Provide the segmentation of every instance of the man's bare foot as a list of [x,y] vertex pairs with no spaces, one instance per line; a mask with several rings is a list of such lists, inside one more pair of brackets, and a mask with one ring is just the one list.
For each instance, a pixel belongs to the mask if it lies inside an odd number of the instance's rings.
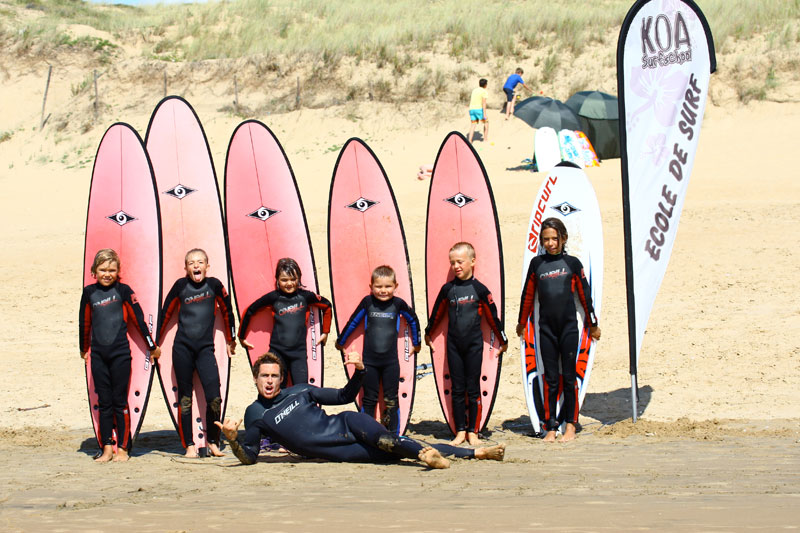
[[209,442],[208,445],[208,449],[209,455],[216,457],[224,457],[226,454],[220,450],[217,444]]
[[436,469],[448,469],[451,463],[439,453],[439,451],[431,447],[425,447],[419,452],[418,457],[421,461],[425,463],[428,467]]
[[186,448],[186,453],[185,451],[184,457],[191,458],[197,458],[198,454],[195,445],[191,445]]
[[504,457],[505,447],[506,447],[505,443],[501,443],[495,446],[478,448],[475,451],[475,458],[482,460],[490,460],[503,461]]
[[571,423],[567,423],[565,430],[559,442],[569,442],[575,440],[577,436],[576,433],[576,429],[575,425]]
[[480,444],[480,439],[477,433],[473,432],[468,432],[467,435],[467,442],[472,446],[479,446]]
[[450,445],[457,446],[464,443],[466,440],[466,431],[458,431],[455,437],[450,443]]
[[97,462],[110,462],[113,458],[113,445],[104,445],[103,447],[102,454],[94,459],[96,463]]
[[544,438],[544,442],[555,442],[556,440],[556,431],[554,430],[550,430],[549,432],[548,430]]
[[124,462],[128,461],[130,457],[127,451],[123,448],[118,448],[117,452],[112,460],[114,462]]

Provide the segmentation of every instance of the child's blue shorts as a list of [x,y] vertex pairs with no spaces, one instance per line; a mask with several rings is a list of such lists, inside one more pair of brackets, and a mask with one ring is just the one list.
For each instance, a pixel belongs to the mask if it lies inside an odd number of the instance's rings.
[[470,120],[473,122],[484,121],[486,120],[484,116],[483,109],[470,109],[469,112]]

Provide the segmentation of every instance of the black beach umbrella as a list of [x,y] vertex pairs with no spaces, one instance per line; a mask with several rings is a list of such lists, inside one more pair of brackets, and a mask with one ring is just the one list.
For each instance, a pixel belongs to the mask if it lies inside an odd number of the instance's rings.
[[620,158],[619,139],[619,117],[617,97],[598,91],[580,91],[569,98],[566,103],[579,117],[581,126],[579,129],[585,133],[593,145],[597,154],[600,159]]
[[568,107],[563,102],[548,97],[534,96],[524,100],[515,106],[514,116],[521,119],[534,128],[550,127],[558,131],[562,129],[576,130],[580,129],[580,123],[577,115]]

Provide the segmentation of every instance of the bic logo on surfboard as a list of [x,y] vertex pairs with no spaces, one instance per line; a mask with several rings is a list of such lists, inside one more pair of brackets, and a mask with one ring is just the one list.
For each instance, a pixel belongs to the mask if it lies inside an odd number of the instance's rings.
[[445,199],[445,201],[454,205],[460,208],[462,208],[470,203],[474,202],[476,200],[460,192],[455,195]]
[[136,218],[128,214],[123,211],[120,211],[112,215],[105,217],[108,219],[116,223],[120,226],[123,226],[129,222],[137,220]]
[[374,205],[378,203],[377,201],[368,200],[363,197],[361,197],[352,203],[347,205],[346,207],[352,209],[359,211],[363,213]]
[[181,200],[185,197],[197,190],[179,184],[174,187],[168,190],[163,192],[163,194],[166,194],[178,199]]
[[573,213],[580,211],[581,210],[573,206],[567,202],[563,202],[555,206],[551,206],[551,209],[553,209],[565,216],[567,216]]
[[280,213],[280,210],[273,209],[263,206],[246,216],[263,221],[265,221],[276,214]]

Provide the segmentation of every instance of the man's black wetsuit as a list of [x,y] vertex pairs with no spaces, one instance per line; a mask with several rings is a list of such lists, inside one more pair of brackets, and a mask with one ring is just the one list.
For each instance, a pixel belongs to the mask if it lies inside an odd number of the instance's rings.
[[[425,331],[427,336],[447,314],[448,318],[447,357],[452,386],[452,412],[457,432],[462,431],[478,432],[481,416],[480,380],[483,351],[483,341],[480,318],[484,317],[491,328],[504,345],[508,343],[491,292],[480,282],[473,277],[467,280],[454,279],[444,284],[436,299]],[[456,399],[464,398],[465,391],[468,399],[468,421],[465,415],[465,403]]]
[[163,338],[165,328],[174,313],[178,312],[178,326],[173,345],[172,355],[178,389],[180,411],[178,419],[179,433],[184,447],[194,445],[192,426],[192,380],[195,369],[202,384],[204,395],[207,403],[205,425],[208,442],[219,444],[219,429],[213,422],[220,420],[221,410],[220,378],[214,351],[214,329],[216,307],[220,309],[224,324],[223,330],[228,344],[235,337],[234,322],[229,294],[217,278],[209,277],[198,283],[185,277],[176,281],[165,299],[159,327],[159,339]]
[[[403,458],[417,458],[423,445],[414,440],[391,433],[374,419],[363,413],[350,411],[329,416],[319,405],[340,405],[353,402],[360,388],[365,371],[356,371],[343,389],[319,388],[306,384],[296,385],[280,391],[274,399],[267,399],[261,396],[247,408],[244,419],[246,429],[244,437],[230,443],[232,451],[245,464],[256,463],[262,437],[267,437],[295,453],[311,458],[317,458],[345,462],[388,462]],[[443,444],[433,444],[434,448],[444,455],[468,458],[474,457],[474,450],[459,448]]]
[[362,411],[374,418],[381,384],[383,384],[384,402],[386,406],[386,412],[383,421],[388,430],[398,432],[398,394],[400,371],[397,348],[397,340],[399,333],[401,316],[405,319],[411,330],[412,343],[415,347],[420,345],[420,330],[417,316],[407,303],[399,297],[393,297],[386,301],[382,301],[370,294],[363,298],[344,327],[338,341],[339,345],[343,345],[359,324],[364,323],[364,339],[363,362],[367,369],[363,384],[364,393]]
[[331,321],[331,304],[326,298],[304,289],[298,289],[292,293],[287,293],[280,290],[271,291],[253,302],[244,313],[239,330],[239,338],[244,340],[251,318],[259,311],[265,308],[270,308],[273,314],[273,328],[271,333],[269,350],[277,355],[282,359],[287,370],[283,386],[290,376],[293,384],[308,383],[307,346],[307,322],[313,307],[320,309],[323,314],[321,329],[322,334],[329,334]]
[[106,288],[99,283],[84,287],[79,311],[80,351],[85,354],[91,347],[91,371],[95,389],[98,396],[100,446],[114,444],[112,428],[116,427],[119,447],[128,450],[130,446],[131,430],[127,399],[130,381],[132,356],[127,335],[127,320],[134,318],[140,333],[151,351],[155,349],[141,308],[132,289],[126,284],[116,282]]
[[576,373],[576,360],[579,341],[574,295],[577,294],[585,313],[587,326],[597,326],[597,321],[592,304],[590,288],[585,276],[583,266],[578,258],[562,253],[555,255],[545,254],[534,257],[530,262],[521,298],[518,324],[525,325],[534,310],[534,297],[538,288],[539,302],[539,349],[544,367],[545,378],[544,389],[544,404],[546,429],[551,432],[558,428],[559,422],[555,416],[559,391],[559,360],[563,382],[563,399],[562,412],[564,421],[574,424],[578,422],[579,406]]

